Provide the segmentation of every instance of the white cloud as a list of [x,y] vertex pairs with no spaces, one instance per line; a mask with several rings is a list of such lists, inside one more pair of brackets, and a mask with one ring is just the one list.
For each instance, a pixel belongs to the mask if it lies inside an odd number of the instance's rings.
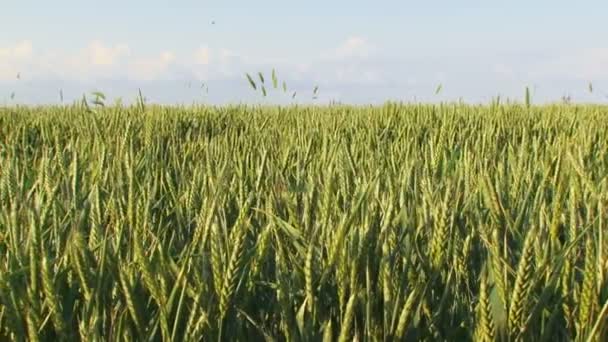
[[169,63],[175,60],[175,56],[173,52],[167,51],[163,52],[162,52],[160,56],[160,60],[165,63]]
[[368,85],[381,83],[384,79],[383,74],[385,70],[381,70],[381,64],[377,64],[373,63],[373,58],[377,50],[375,46],[369,42],[367,38],[357,35],[353,35],[338,44],[333,48],[320,53],[319,58],[308,63],[292,63],[291,68],[298,80],[308,80],[326,85],[334,84],[336,83],[358,85]]
[[32,45],[30,41],[25,40],[18,43],[13,46],[3,47],[5,48],[0,48],[0,60],[4,61],[13,59],[18,58],[27,58],[31,56],[32,52]]
[[32,44],[29,40],[24,40],[11,46],[4,47],[0,47],[0,80],[14,80],[19,72],[29,64],[32,58],[32,53],[33,49]]
[[332,82],[336,82],[361,85],[362,84],[372,84],[380,82],[382,78],[378,70],[369,66],[365,66],[355,63],[348,63],[340,65],[323,66],[322,70],[328,70],[324,74],[325,79],[321,82],[325,84],[331,84]]
[[195,53],[195,62],[198,64],[204,65],[208,65],[210,62],[210,55],[211,53],[209,48],[205,46],[206,47],[200,47]]
[[24,40],[12,46],[7,47],[3,48],[0,48],[0,59],[4,61],[6,59],[27,58],[31,57],[32,53],[32,43],[28,40]]
[[107,66],[114,65],[120,57],[129,55],[130,51],[129,47],[125,44],[120,44],[113,46],[105,46],[101,41],[95,40],[90,43],[86,50],[86,54],[88,58],[91,65],[98,66]]
[[597,79],[608,79],[608,48],[590,48],[572,52],[565,53],[561,56],[544,61],[534,69],[533,75],[543,78],[544,77],[550,78],[553,77],[567,77],[587,81]]
[[85,47],[72,54],[55,52],[43,54],[37,58],[35,68],[40,75],[47,75],[51,73],[53,77],[58,77],[62,79],[82,80],[111,78],[115,76],[123,70],[131,54],[129,46],[125,44],[107,44],[98,40],[93,40]]
[[152,80],[167,76],[166,72],[171,64],[176,60],[175,54],[170,51],[165,51],[154,57],[142,58],[134,61],[130,65],[129,70],[131,78],[139,80]]
[[[11,71],[9,75],[0,70],[0,79],[14,79],[13,73],[18,71],[32,79],[46,79],[51,78],[65,80],[85,80],[115,76],[125,64],[123,63],[130,54],[130,48],[125,44],[109,45],[95,39],[84,47],[72,53],[55,51],[44,51],[33,54],[32,44],[28,41],[23,42],[11,48],[0,49],[0,63],[9,67]],[[1,56],[11,56],[13,61],[6,62]]]
[[374,52],[375,48],[370,44],[366,38],[359,36],[352,36],[348,38],[334,49],[324,54],[324,58],[331,59],[346,59],[355,57],[358,58],[365,58],[370,56]]
[[222,77],[233,77],[244,71],[244,66],[247,62],[246,58],[241,57],[240,55],[233,51],[225,48],[220,48],[218,52],[218,57],[217,64],[213,66],[215,72],[216,72]]
[[196,49],[191,60],[182,64],[183,69],[188,69],[195,78],[204,80],[213,79],[231,78],[248,71],[250,67],[254,66],[258,68],[265,64],[260,61],[252,62],[247,58],[236,52],[227,48],[211,48],[204,46]]
[[233,58],[238,57],[238,55],[233,51],[225,48],[221,48],[220,50],[219,48],[219,53],[220,61],[222,62],[226,62]]
[[146,81],[190,77],[207,80],[239,77],[245,72],[254,73],[258,71],[264,72],[276,67],[280,72],[280,78],[289,81],[322,82],[336,82],[372,83],[380,81],[380,70],[369,64],[361,64],[366,56],[370,56],[374,48],[365,38],[352,35],[332,49],[321,54],[320,58],[309,60],[296,60],[284,59],[264,60],[249,58],[243,54],[227,48],[212,48],[203,44],[181,59],[171,51],[165,51],[152,55],[141,55],[127,44],[92,40],[85,46],[73,52],[63,51],[42,51],[32,55],[32,42],[26,41],[7,47],[0,47],[0,77],[4,79],[14,79],[17,71],[27,71],[27,75],[34,79],[87,80],[122,79]]

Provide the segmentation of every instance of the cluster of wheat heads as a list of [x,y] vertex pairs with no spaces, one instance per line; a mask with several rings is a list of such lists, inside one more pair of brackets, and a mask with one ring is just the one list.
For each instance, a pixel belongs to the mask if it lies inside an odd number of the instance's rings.
[[80,104],[72,106],[0,109],[0,340],[156,340],[415,341],[600,341],[608,336],[608,240],[606,227],[608,216],[608,108],[596,106],[461,105],[388,105],[377,107],[322,106],[280,107],[212,107],[108,106],[92,111]]

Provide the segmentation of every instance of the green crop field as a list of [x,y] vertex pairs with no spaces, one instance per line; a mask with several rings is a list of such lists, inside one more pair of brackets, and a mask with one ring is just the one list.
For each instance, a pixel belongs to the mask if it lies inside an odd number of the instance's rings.
[[496,102],[487,105],[443,104],[388,104],[381,106],[297,106],[167,107],[143,104],[89,108],[84,105],[0,108],[0,340],[64,340],[221,341],[225,340],[310,341],[606,341],[608,325],[608,107],[596,105],[561,105],[500,104]]

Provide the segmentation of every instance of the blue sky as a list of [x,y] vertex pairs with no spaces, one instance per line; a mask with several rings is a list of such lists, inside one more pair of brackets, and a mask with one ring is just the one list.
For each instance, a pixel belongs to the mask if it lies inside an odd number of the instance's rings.
[[[271,1],[87,1],[66,0],[44,1],[22,0],[3,4],[0,15],[0,103],[38,103],[59,102],[59,88],[67,102],[93,90],[102,90],[111,97],[133,98],[139,88],[151,101],[167,103],[207,102],[212,103],[265,101],[270,102],[311,102],[313,86],[319,85],[319,102],[334,100],[352,103],[377,103],[385,100],[432,101],[464,99],[471,102],[488,101],[495,95],[521,99],[525,86],[530,85],[537,102],[558,100],[564,95],[570,95],[574,101],[608,102],[608,26],[604,23],[608,9],[607,1],[513,1],[496,4],[486,1],[326,1],[310,0],[303,2]],[[248,87],[244,74],[262,72],[269,78],[271,68],[276,68],[279,79],[287,82],[289,94],[274,90],[264,99]],[[444,86],[440,95],[433,92],[440,82]],[[593,82],[595,91],[590,94],[587,89],[588,82]],[[203,82],[208,86],[208,93],[200,89]],[[292,91],[297,91],[296,100],[291,100]]]

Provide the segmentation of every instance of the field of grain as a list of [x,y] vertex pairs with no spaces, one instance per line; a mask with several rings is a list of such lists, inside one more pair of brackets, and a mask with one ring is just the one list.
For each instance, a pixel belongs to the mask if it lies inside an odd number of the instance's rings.
[[0,108],[0,340],[147,340],[388,341],[401,340],[424,341],[600,341],[608,335],[608,110],[607,106],[490,104],[481,106],[458,104],[391,104],[375,107],[324,106],[276,107],[162,107],[143,104],[89,108],[82,105]]

